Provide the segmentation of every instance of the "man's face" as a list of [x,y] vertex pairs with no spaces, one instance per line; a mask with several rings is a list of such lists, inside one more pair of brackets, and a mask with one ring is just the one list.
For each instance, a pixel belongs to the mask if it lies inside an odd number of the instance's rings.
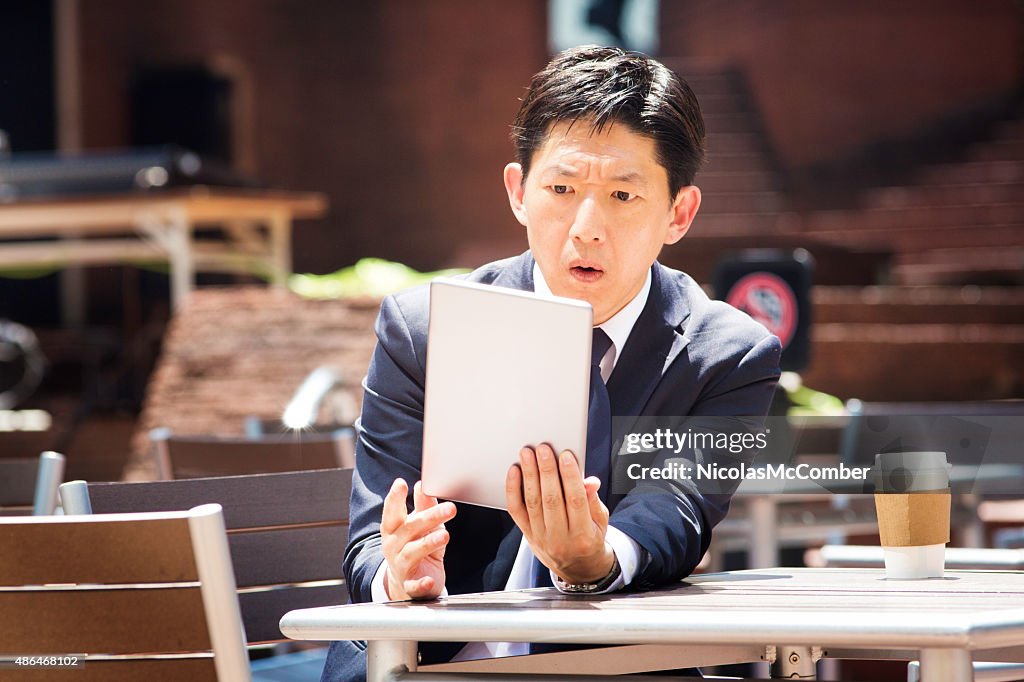
[[640,291],[650,268],[664,244],[673,244],[684,236],[700,204],[700,191],[695,186],[685,187],[674,197],[669,197],[667,173],[657,162],[654,141],[617,123],[593,133],[589,121],[555,124],[533,157],[529,176],[523,182],[520,164],[512,163],[505,167],[505,183],[514,215],[527,229],[529,246],[553,294],[588,301],[594,309],[594,324],[601,324],[623,308]]

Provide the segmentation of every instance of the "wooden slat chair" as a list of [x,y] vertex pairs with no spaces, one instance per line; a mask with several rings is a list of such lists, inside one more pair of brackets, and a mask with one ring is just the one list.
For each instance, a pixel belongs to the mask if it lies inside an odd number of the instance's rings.
[[[250,676],[222,512],[218,505],[204,505],[188,511],[84,516],[9,517],[0,519],[0,659],[23,655],[89,654],[83,666],[70,676],[78,682],[117,682],[128,680],[203,682],[209,680],[248,682]],[[45,671],[10,668],[0,674],[5,681],[63,678],[66,671]]]
[[19,515],[49,515],[54,513],[58,497],[58,487],[63,480],[65,465],[65,456],[54,452],[44,452],[40,457],[12,458],[0,458],[0,516]]
[[168,481],[120,483],[89,483],[74,480],[61,486],[60,493],[66,514],[168,511],[213,502],[222,505],[242,615],[250,645],[288,641],[279,629],[280,616],[292,609],[345,603],[348,595],[341,574],[342,560],[348,536],[348,510],[352,469],[333,469]]
[[299,431],[255,438],[238,437],[188,436],[174,435],[169,429],[159,428],[151,431],[150,436],[158,473],[162,479],[175,479],[267,473],[333,468],[354,467],[354,452],[351,429],[341,429],[328,433],[303,434]]

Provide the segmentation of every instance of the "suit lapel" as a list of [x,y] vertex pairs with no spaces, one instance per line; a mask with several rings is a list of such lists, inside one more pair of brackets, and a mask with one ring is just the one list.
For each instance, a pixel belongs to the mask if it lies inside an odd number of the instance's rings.
[[491,283],[491,285],[527,291],[534,291],[533,271],[534,259],[529,250],[519,256],[508,260],[508,265],[500,270]]
[[622,421],[635,422],[660,381],[664,372],[688,342],[681,328],[689,313],[684,290],[669,278],[662,266],[656,262],[653,267],[651,291],[647,302],[630,335],[608,383],[613,417],[629,417]]

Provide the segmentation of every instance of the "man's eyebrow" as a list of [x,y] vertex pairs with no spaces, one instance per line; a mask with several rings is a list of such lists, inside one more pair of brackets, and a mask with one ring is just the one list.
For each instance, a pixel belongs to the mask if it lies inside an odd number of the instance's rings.
[[573,178],[579,177],[579,172],[573,167],[565,165],[557,165],[547,169],[544,175],[554,175]]
[[613,180],[620,182],[625,182],[637,184],[645,184],[640,173],[633,171],[625,172],[621,174],[613,176]]
[[[546,170],[543,175],[555,175],[561,177],[576,178],[580,176],[579,172],[573,167],[565,165],[556,165]],[[634,171],[627,171],[620,174],[612,176],[612,180],[618,182],[631,183],[639,185],[645,185],[642,175],[638,172]]]

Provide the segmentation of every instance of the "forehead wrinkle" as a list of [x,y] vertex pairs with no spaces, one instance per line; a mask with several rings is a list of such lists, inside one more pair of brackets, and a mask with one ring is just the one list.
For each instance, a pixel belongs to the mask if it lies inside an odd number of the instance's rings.
[[[596,165],[600,174],[603,166],[609,163],[615,163],[615,158],[605,158],[594,161],[586,160],[573,165],[563,162],[559,162],[545,169],[542,176],[565,177],[575,179],[591,175],[591,169]],[[634,170],[626,170],[619,172],[613,172],[609,179],[614,182],[627,183],[639,186],[647,186],[641,173]],[[587,172],[581,172],[581,167],[585,167]]]

